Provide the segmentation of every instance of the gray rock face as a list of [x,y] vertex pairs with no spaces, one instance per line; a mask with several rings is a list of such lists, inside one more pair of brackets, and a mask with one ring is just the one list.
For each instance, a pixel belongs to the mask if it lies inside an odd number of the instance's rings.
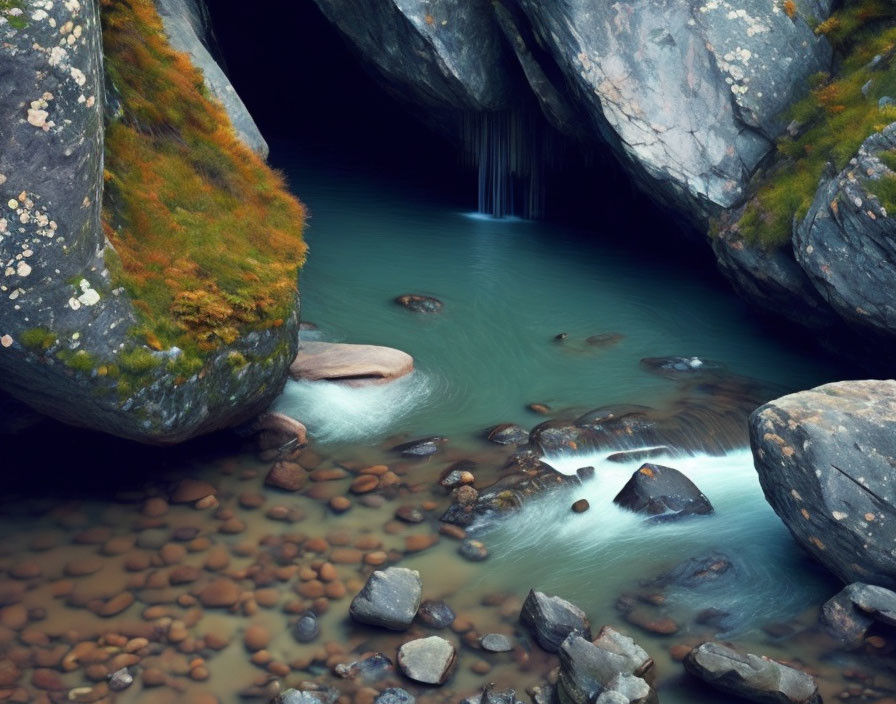
[[503,64],[504,49],[492,16],[488,0],[315,0],[325,15],[355,46],[368,62],[378,70],[396,92],[425,106],[441,108],[447,107],[478,111],[489,111],[505,107],[509,96],[506,74],[497,68]]
[[896,148],[896,123],[867,139],[846,169],[822,182],[806,216],[794,230],[793,244],[796,259],[818,291],[843,320],[855,327],[891,338],[896,336],[896,268],[892,264],[896,259],[896,221],[868,190],[868,184],[892,173],[878,158],[881,152]]
[[[253,333],[209,356],[204,372],[176,386],[165,364],[177,350],[149,351],[160,364],[139,387],[123,398],[113,378],[97,373],[100,363],[117,363],[120,349],[132,345],[137,317],[125,291],[113,288],[104,258],[109,244],[102,230],[104,77],[97,2],[45,3],[47,7],[26,1],[21,22],[0,24],[0,61],[4,74],[0,87],[0,261],[0,374],[3,390],[43,414],[74,425],[88,427],[140,441],[167,444],[249,420],[267,407],[282,385],[290,358],[295,355],[298,307],[277,331]],[[235,373],[229,357],[235,352],[258,360]],[[91,371],[76,370],[63,361],[63,357],[97,361]]]
[[415,704],[416,700],[414,696],[405,690],[400,688],[388,688],[379,694],[374,700],[374,704]]
[[[638,658],[632,658],[629,653],[614,652],[589,641],[573,632],[563,642],[559,651],[560,671],[557,688],[558,701],[562,704],[583,704],[594,700],[606,692],[605,703],[625,702],[655,702],[655,693],[646,681],[636,671]],[[618,645],[617,641],[607,638],[612,645]],[[644,659],[651,662],[644,652]]]
[[849,585],[822,606],[821,620],[831,634],[850,646],[857,646],[861,644],[869,628],[877,621],[891,626],[896,625],[896,593],[882,587],[860,583],[854,583]]
[[670,520],[691,515],[704,515],[713,513],[713,507],[707,498],[684,474],[673,468],[647,463],[637,470],[619,493],[613,500],[615,504],[627,509],[652,516],[654,520]]
[[412,680],[426,684],[438,685],[444,683],[452,671],[456,658],[456,650],[450,642],[438,636],[431,637],[410,641],[401,646],[398,653],[398,664],[403,673]]
[[683,660],[684,668],[691,674],[717,689],[756,702],[767,704],[822,704],[815,680],[809,675],[761,656],[741,653],[720,643],[708,642],[693,649]]
[[573,604],[557,596],[549,596],[541,592],[530,590],[521,611],[520,620],[535,636],[540,646],[548,652],[558,652],[561,644],[571,633],[577,633],[587,638],[591,638],[590,623],[585,612]]
[[373,572],[362,590],[354,598],[350,607],[350,615],[357,621],[394,630],[405,630],[410,627],[420,605],[422,594],[422,583],[419,572],[404,568],[390,567],[384,570]]
[[270,704],[329,704],[336,698],[329,696],[331,692],[323,691],[318,691],[298,690],[290,688],[277,695],[271,700]]
[[[796,261],[790,247],[768,249],[748,243],[730,229],[724,229],[710,240],[719,268],[740,295],[753,305],[774,316],[781,316],[800,326],[815,330],[829,328],[836,324],[836,317],[830,307],[814,287],[808,277]],[[731,219],[738,218],[736,212]]]
[[829,67],[831,52],[825,41],[817,38],[804,20],[788,18],[779,4],[768,0],[701,2],[693,0],[665,0],[647,5],[633,2],[595,4],[586,0],[558,3],[518,0],[541,41],[546,45],[591,118],[593,132],[609,142],[653,188],[664,188],[671,201],[687,205],[697,214],[735,205],[744,197],[743,187],[761,158],[773,147],[771,141],[782,128],[776,118],[811,74]]
[[205,31],[201,0],[155,0],[158,11],[163,21],[166,34],[171,45],[175,50],[189,54],[194,64],[202,70],[205,83],[210,93],[221,102],[227,113],[235,130],[243,142],[251,149],[264,158],[268,157],[269,149],[255,122],[227,77],[209,52],[202,40],[202,36]]
[[891,588],[896,587],[896,559],[891,548],[896,537],[896,480],[892,469],[896,460],[896,381],[854,381],[834,383],[780,398],[756,410],[750,419],[751,444],[760,481],[769,503],[804,549],[846,582],[863,581]]

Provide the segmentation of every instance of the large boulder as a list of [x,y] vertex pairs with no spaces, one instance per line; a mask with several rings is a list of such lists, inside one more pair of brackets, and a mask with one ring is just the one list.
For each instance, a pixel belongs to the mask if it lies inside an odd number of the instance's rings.
[[350,606],[350,615],[358,622],[400,631],[409,628],[420,606],[422,595],[422,581],[418,571],[396,567],[389,567],[384,570],[376,571],[371,574],[362,590],[356,595]]
[[890,338],[896,336],[896,255],[896,213],[889,213],[873,193],[875,183],[884,178],[893,178],[894,174],[880,159],[881,154],[896,149],[896,122],[868,138],[845,169],[822,180],[807,214],[794,230],[793,245],[796,259],[818,291],[843,320],[859,329]]
[[[3,15],[0,32],[0,205],[0,258],[4,263],[0,292],[0,373],[3,390],[45,415],[70,423],[146,442],[168,444],[250,420],[267,407],[280,390],[297,346],[298,299],[293,276],[289,293],[277,298],[284,314],[278,325],[241,330],[227,341],[188,356],[182,347],[160,343],[151,329],[157,318],[144,319],[144,307],[153,308],[120,283],[121,252],[112,247],[106,235],[116,230],[110,221],[104,170],[104,114],[117,123],[126,109],[121,87],[104,75],[104,51],[97,2],[43,2],[24,0],[21,15]],[[104,12],[128,13],[125,4],[108,4]],[[172,327],[174,313],[154,310]],[[117,150],[120,163],[137,157]],[[180,257],[176,266],[190,267],[191,263]],[[151,26],[138,28],[158,37]],[[196,90],[197,102],[208,101]],[[106,50],[107,67],[114,56]]]
[[494,21],[489,0],[315,0],[324,14],[360,52],[368,63],[380,73],[391,90],[402,97],[431,108],[454,108],[477,111],[488,111],[506,107],[510,91],[506,73],[501,70],[505,49]]
[[692,515],[704,515],[713,513],[713,507],[704,494],[686,476],[676,469],[647,462],[635,472],[613,501],[617,505],[635,512],[649,515],[655,520],[671,520]]
[[846,582],[866,582],[891,588],[896,587],[896,560],[892,548],[896,534],[896,480],[892,469],[896,461],[896,381],[854,381],[834,383],[780,398],[756,410],[750,420],[750,437],[759,478],[767,500],[802,547]]
[[445,682],[453,669],[456,659],[456,649],[450,642],[438,636],[429,637],[413,640],[403,644],[398,651],[398,664],[402,672],[412,680],[426,684],[439,685]]
[[867,632],[876,621],[891,626],[896,626],[896,593],[882,587],[860,583],[852,583],[825,603],[822,607],[820,619],[830,633],[849,646],[860,646]]
[[[807,76],[829,68],[832,53],[826,41],[817,37],[798,12],[792,19],[775,0],[703,2],[699,0],[665,0],[655,3],[595,3],[585,0],[557,3],[517,0],[589,116],[593,134],[607,140],[654,192],[664,191],[670,200],[698,215],[735,205],[744,198],[744,187],[761,159],[772,149],[774,138],[784,129],[779,115],[804,88]],[[830,8],[813,7],[815,17],[823,20]]]
[[605,649],[597,641],[593,643],[573,632],[563,642],[559,651],[560,671],[557,686],[557,699],[562,704],[587,704],[606,692],[605,702],[637,702],[645,704],[656,700],[656,694],[639,673],[647,662],[653,663],[643,651],[632,644],[642,657],[631,658],[628,654]]
[[540,591],[531,590],[524,602],[520,616],[520,620],[534,635],[540,646],[549,652],[557,652],[565,639],[572,633],[577,633],[586,638],[591,638],[590,623],[586,614],[580,608],[558,596],[549,596]]
[[805,673],[762,656],[742,653],[721,643],[707,642],[695,648],[685,657],[683,664],[687,672],[719,690],[761,704],[822,704],[815,679]]

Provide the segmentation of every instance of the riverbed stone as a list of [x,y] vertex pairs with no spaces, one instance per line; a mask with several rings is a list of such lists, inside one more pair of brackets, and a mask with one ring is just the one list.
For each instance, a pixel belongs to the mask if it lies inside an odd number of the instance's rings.
[[420,606],[422,595],[422,582],[419,572],[404,568],[391,567],[371,573],[363,589],[354,597],[350,607],[350,614],[354,620],[363,623],[401,631],[409,628]]
[[721,691],[756,702],[774,704],[821,704],[817,683],[812,676],[763,656],[743,653],[720,643],[706,642],[696,647],[684,658],[683,665],[687,672]]
[[561,644],[571,633],[578,633],[590,640],[591,634],[590,623],[585,612],[570,602],[558,596],[549,596],[542,592],[530,590],[520,613],[520,620],[533,634],[541,647],[548,652],[558,652]]
[[673,468],[650,463],[646,463],[639,468],[613,500],[615,504],[635,512],[651,516],[653,520],[672,520],[692,515],[710,515],[714,510],[708,499],[684,474]]
[[398,665],[402,672],[412,680],[426,684],[440,685],[446,681],[454,666],[456,659],[456,651],[454,646],[448,641],[438,636],[429,637],[410,641],[401,646],[398,652]]
[[458,553],[465,559],[472,562],[478,562],[486,560],[489,556],[489,551],[487,547],[482,541],[471,538],[467,538],[463,540],[458,548]]
[[286,491],[293,492],[300,491],[306,484],[308,480],[308,473],[300,464],[283,460],[273,464],[265,478],[265,484]]
[[432,436],[403,443],[392,447],[392,451],[400,453],[402,456],[411,458],[424,457],[430,456],[438,452],[447,441],[444,437]]
[[448,627],[455,620],[456,615],[452,608],[444,600],[426,600],[421,603],[416,617],[418,621],[432,628],[441,629]]
[[394,299],[395,303],[413,312],[422,313],[437,313],[441,311],[443,307],[443,303],[439,299],[429,296],[418,294],[403,294]]
[[[636,672],[647,654],[632,657],[627,649],[609,650],[588,640],[574,631],[562,643],[559,649],[560,671],[557,686],[557,696],[561,704],[584,704],[594,700],[606,690],[615,691],[628,698],[623,701],[650,702],[655,696],[646,681]],[[605,641],[614,646],[619,645],[618,640],[607,637]]]
[[393,381],[412,372],[414,368],[414,362],[411,356],[399,350],[383,346],[324,342],[316,341],[302,341],[296,358],[290,366],[290,375],[297,380],[338,382],[354,386],[362,386]]
[[212,485],[206,481],[189,478],[186,478],[179,481],[172,491],[169,499],[171,503],[192,503],[209,496],[213,496],[217,494],[217,489]]
[[511,639],[506,635],[494,633],[490,633],[483,636],[479,639],[479,643],[484,650],[497,653],[502,652],[510,652],[513,648],[513,644]]
[[891,626],[896,626],[896,593],[882,587],[860,583],[854,583],[847,586],[823,605],[820,617],[821,621],[829,632],[847,645],[854,647],[861,645],[868,631],[876,621]]
[[524,445],[528,443],[529,439],[529,432],[520,426],[515,424],[501,424],[491,429],[487,437],[489,441],[501,445]]
[[416,699],[412,694],[401,688],[390,687],[379,694],[374,700],[374,704],[416,704]]
[[232,580],[228,578],[221,578],[213,581],[202,589],[197,596],[201,604],[206,607],[213,608],[226,608],[235,605],[239,599],[241,592],[240,587]]

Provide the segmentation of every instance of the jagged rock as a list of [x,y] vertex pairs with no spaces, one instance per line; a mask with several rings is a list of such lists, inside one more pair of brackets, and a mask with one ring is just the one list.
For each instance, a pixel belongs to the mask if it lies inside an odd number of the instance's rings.
[[209,52],[203,40],[208,28],[208,22],[202,0],[155,0],[155,4],[162,19],[166,34],[173,48],[189,55],[195,66],[201,69],[204,81],[209,91],[224,107],[238,136],[250,148],[264,158],[268,156],[269,148],[253,119],[227,77]]
[[[615,693],[620,696],[607,695],[605,701],[637,702],[641,704],[655,701],[655,694],[647,682],[635,673],[637,657],[633,659],[626,653],[614,652],[589,641],[576,633],[572,633],[563,642],[559,650],[560,670],[557,686],[557,694],[560,704],[583,704],[594,700],[606,691]],[[606,638],[611,645],[618,646],[619,638]],[[644,659],[650,661],[645,652]]]
[[613,656],[613,661],[620,668],[620,672],[630,673],[648,680],[652,679],[653,675],[654,661],[645,650],[636,644],[633,639],[617,631],[609,626],[603,626],[593,642],[599,648]]
[[523,704],[521,700],[517,698],[515,689],[509,689],[502,691],[495,691],[495,685],[491,683],[484,687],[480,694],[471,696],[462,700],[461,704]]
[[456,658],[456,650],[450,642],[438,636],[412,640],[402,645],[398,653],[398,664],[403,673],[412,680],[426,684],[440,685],[448,678],[454,666]]
[[548,652],[557,652],[562,642],[572,633],[578,633],[587,638],[591,638],[590,623],[585,612],[573,604],[557,596],[550,596],[531,589],[521,610],[520,620],[535,636],[540,646]]
[[713,507],[707,498],[684,474],[673,468],[648,463],[639,468],[614,499],[614,503],[635,512],[649,514],[655,520],[671,520],[692,515],[704,515],[713,513]]
[[853,381],[835,383],[780,398],[756,410],[750,419],[750,436],[756,466],[766,499],[797,540],[809,553],[846,582],[867,582],[890,588],[896,587],[896,557],[891,549],[896,538],[896,488],[892,479],[896,453],[896,381]]
[[417,613],[417,620],[432,628],[441,629],[448,627],[456,618],[456,614],[445,601],[437,600],[427,600],[422,602]]
[[815,679],[807,674],[762,656],[743,653],[718,643],[708,642],[695,648],[685,657],[683,664],[687,672],[717,689],[749,700],[766,704],[822,704]]
[[414,696],[405,690],[400,688],[392,688],[384,689],[374,700],[374,704],[415,704],[416,700]]
[[413,312],[422,313],[437,313],[441,311],[443,307],[443,303],[434,297],[415,294],[404,294],[393,299],[395,303]]
[[793,247],[796,259],[817,290],[843,320],[854,327],[891,339],[896,336],[896,269],[890,263],[896,260],[896,220],[871,193],[874,182],[893,173],[879,158],[881,153],[896,148],[896,124],[891,124],[882,131],[871,136],[863,143],[855,157],[843,171],[823,179],[816,192],[816,196],[805,217],[794,230]]
[[438,452],[447,441],[444,437],[430,437],[412,441],[395,446],[391,448],[393,452],[397,452],[406,457],[427,457]]
[[822,605],[821,620],[831,634],[849,646],[860,646],[870,626],[876,621],[892,626],[896,626],[896,593],[882,587],[860,583],[852,583]]
[[592,133],[606,139],[653,191],[665,191],[667,200],[698,214],[735,205],[743,198],[745,184],[784,126],[779,115],[805,87],[807,77],[830,66],[831,49],[801,18],[790,19],[775,3],[753,0],[734,6],[727,2],[708,5],[697,0],[678,0],[660,5],[618,6],[519,0],[519,4],[572,87],[580,108],[589,114]]
[[580,427],[570,421],[556,420],[549,420],[535,426],[530,433],[530,442],[545,453],[575,450],[590,445],[590,432],[588,428]]
[[290,375],[297,380],[342,382],[352,386],[361,386],[369,384],[389,382],[411,373],[414,368],[413,357],[399,350],[383,346],[302,341],[298,354],[290,367]]
[[389,567],[384,570],[372,572],[364,587],[354,598],[350,607],[350,614],[356,621],[400,631],[409,628],[421,603],[422,583],[419,572],[400,567]]
[[329,689],[313,690],[299,690],[290,688],[276,695],[270,702],[270,704],[332,704],[335,700],[334,691]]
[[128,688],[133,684],[134,678],[128,668],[121,668],[111,673],[108,677],[109,688],[113,691],[121,691]]
[[524,445],[528,443],[529,439],[529,432],[517,425],[513,424],[502,424],[493,428],[488,435],[488,440],[494,443],[502,445]]

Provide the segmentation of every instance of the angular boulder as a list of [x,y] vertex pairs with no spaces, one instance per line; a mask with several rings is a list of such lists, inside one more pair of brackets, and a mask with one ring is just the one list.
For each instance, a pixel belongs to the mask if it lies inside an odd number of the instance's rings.
[[456,651],[454,646],[446,640],[438,636],[412,640],[402,645],[398,652],[398,664],[402,672],[412,680],[426,684],[439,685],[445,682],[451,673],[456,660]]
[[896,626],[896,593],[882,587],[860,583],[854,583],[847,586],[823,605],[820,617],[822,623],[830,633],[847,645],[855,647],[861,645],[867,632],[876,621],[892,626]]
[[651,463],[647,463],[637,470],[613,500],[615,504],[635,512],[650,515],[655,520],[671,520],[692,515],[705,515],[713,513],[713,507],[704,494],[686,476],[676,469]]
[[290,376],[296,380],[341,382],[354,386],[388,382],[411,373],[414,368],[413,358],[404,352],[391,348],[382,346],[303,341],[300,346],[298,354],[290,366]]
[[549,596],[540,591],[530,590],[521,611],[520,620],[534,635],[540,646],[548,652],[557,652],[565,639],[573,632],[590,639],[591,635],[590,624],[586,613],[573,604],[558,596]]
[[716,689],[745,699],[763,704],[822,704],[815,679],[805,673],[762,656],[742,653],[721,643],[707,642],[695,648],[685,657],[683,664],[686,671]]
[[[562,704],[585,704],[608,692],[605,702],[636,702],[643,703],[655,701],[655,693],[646,681],[636,673],[638,657],[633,658],[626,654],[611,651],[587,640],[574,632],[562,642],[559,652],[560,670],[557,686],[557,699]],[[642,650],[644,660],[653,663]]]
[[405,630],[410,627],[420,605],[422,596],[422,583],[419,572],[405,568],[389,567],[384,570],[376,571],[371,574],[362,590],[356,595],[350,606],[350,616],[358,622],[400,631]]
[[896,557],[891,549],[896,538],[896,480],[893,473],[896,454],[896,381],[853,381],[833,383],[780,398],[756,410],[750,418],[750,438],[757,470],[767,500],[795,538],[811,555],[846,582],[867,582],[890,588],[896,587]]
[[856,328],[891,339],[896,336],[896,268],[892,264],[896,257],[896,213],[889,213],[873,193],[874,183],[883,178],[893,178],[893,171],[880,160],[881,154],[896,149],[896,122],[867,138],[845,169],[822,180],[807,214],[794,230],[793,247],[796,258],[818,292],[844,321]]

